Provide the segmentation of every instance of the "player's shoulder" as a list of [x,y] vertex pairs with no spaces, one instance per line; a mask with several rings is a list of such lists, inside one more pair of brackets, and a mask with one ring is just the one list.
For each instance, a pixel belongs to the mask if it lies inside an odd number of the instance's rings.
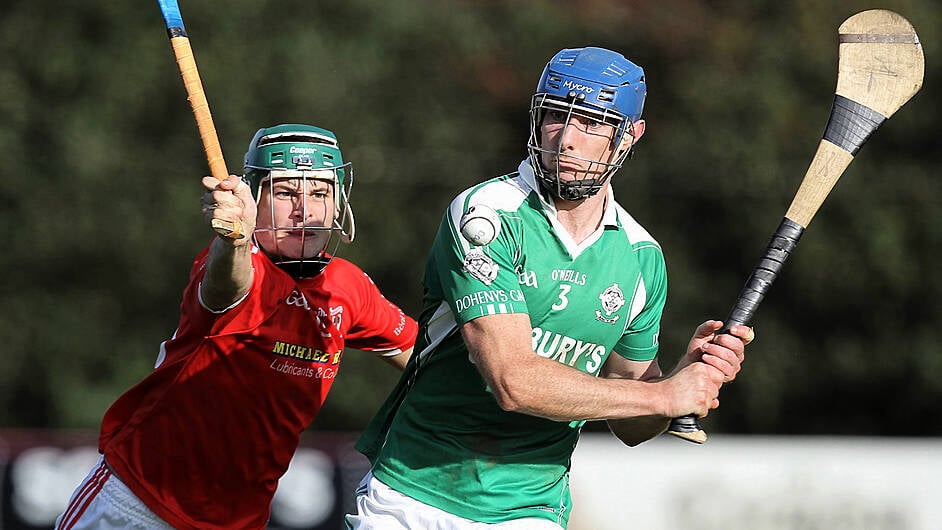
[[470,205],[484,204],[497,211],[511,212],[515,211],[525,202],[530,190],[518,171],[500,176],[491,178],[468,188],[457,195],[451,203],[451,212],[464,212]]
[[366,272],[349,260],[335,256],[333,256],[322,272],[315,277],[307,280],[302,280],[301,286],[310,292],[315,293],[328,294],[331,298],[346,299],[350,302],[371,297],[374,292],[378,290],[373,281]]
[[652,248],[661,251],[660,245],[649,231],[619,204],[615,201],[614,209],[619,225],[633,249],[637,251],[646,248]]
[[344,258],[337,256],[333,256],[328,264],[322,273],[326,278],[333,279],[343,278],[346,279],[362,279],[365,281],[370,281],[368,275],[356,264]]

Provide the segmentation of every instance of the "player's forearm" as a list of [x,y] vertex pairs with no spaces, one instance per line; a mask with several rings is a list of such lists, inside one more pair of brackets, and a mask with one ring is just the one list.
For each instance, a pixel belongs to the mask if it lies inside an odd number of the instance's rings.
[[201,300],[209,309],[220,310],[228,307],[243,297],[251,287],[252,277],[251,244],[243,244],[234,246],[229,242],[217,237],[211,244],[204,277],[200,287]]
[[540,356],[531,349],[531,327],[527,314],[504,314],[480,317],[465,323],[461,329],[464,341],[474,362],[502,409],[562,421],[637,417],[668,414],[670,402],[669,391],[662,382],[644,382],[633,379],[600,378]]
[[492,373],[491,389],[503,409],[560,421],[627,418],[664,416],[667,407],[664,393],[659,384],[626,379],[607,379],[595,377],[531,353],[532,358],[527,362],[508,367],[506,371]]

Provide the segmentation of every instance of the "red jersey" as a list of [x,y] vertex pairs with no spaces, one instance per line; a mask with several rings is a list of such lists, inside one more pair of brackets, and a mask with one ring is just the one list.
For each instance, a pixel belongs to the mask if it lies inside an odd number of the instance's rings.
[[114,472],[146,505],[175,528],[264,529],[279,478],[284,474],[298,445],[301,432],[309,426],[320,409],[337,374],[344,346],[371,351],[396,351],[411,348],[417,335],[417,323],[384,297],[367,275],[352,263],[335,257],[317,277],[295,280],[255,248],[253,255],[254,276],[249,293],[237,305],[222,313],[211,313],[200,304],[198,292],[209,252],[206,248],[194,263],[181,306],[181,318],[175,336],[162,344],[156,370],[114,402],[103,419],[99,449]]

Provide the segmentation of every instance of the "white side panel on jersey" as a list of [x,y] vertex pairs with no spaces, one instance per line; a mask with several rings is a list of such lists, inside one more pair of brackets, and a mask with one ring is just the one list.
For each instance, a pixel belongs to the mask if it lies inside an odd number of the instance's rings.
[[430,319],[426,333],[429,342],[427,347],[418,353],[418,361],[422,361],[441,344],[442,341],[458,328],[454,315],[446,302],[442,301]]
[[633,321],[643,310],[647,301],[646,298],[646,290],[642,276],[638,275],[630,309],[625,328],[627,330],[630,325]]

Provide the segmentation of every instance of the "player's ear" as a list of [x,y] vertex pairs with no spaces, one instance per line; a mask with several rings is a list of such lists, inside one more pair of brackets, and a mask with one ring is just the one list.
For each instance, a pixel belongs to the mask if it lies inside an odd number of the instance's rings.
[[645,121],[639,119],[631,124],[626,131],[617,150],[619,154],[633,147],[644,133],[645,129]]
[[642,118],[634,122],[633,122],[631,127],[629,128],[629,132],[631,132],[634,138],[634,142],[637,142],[644,133],[645,129],[645,122]]

